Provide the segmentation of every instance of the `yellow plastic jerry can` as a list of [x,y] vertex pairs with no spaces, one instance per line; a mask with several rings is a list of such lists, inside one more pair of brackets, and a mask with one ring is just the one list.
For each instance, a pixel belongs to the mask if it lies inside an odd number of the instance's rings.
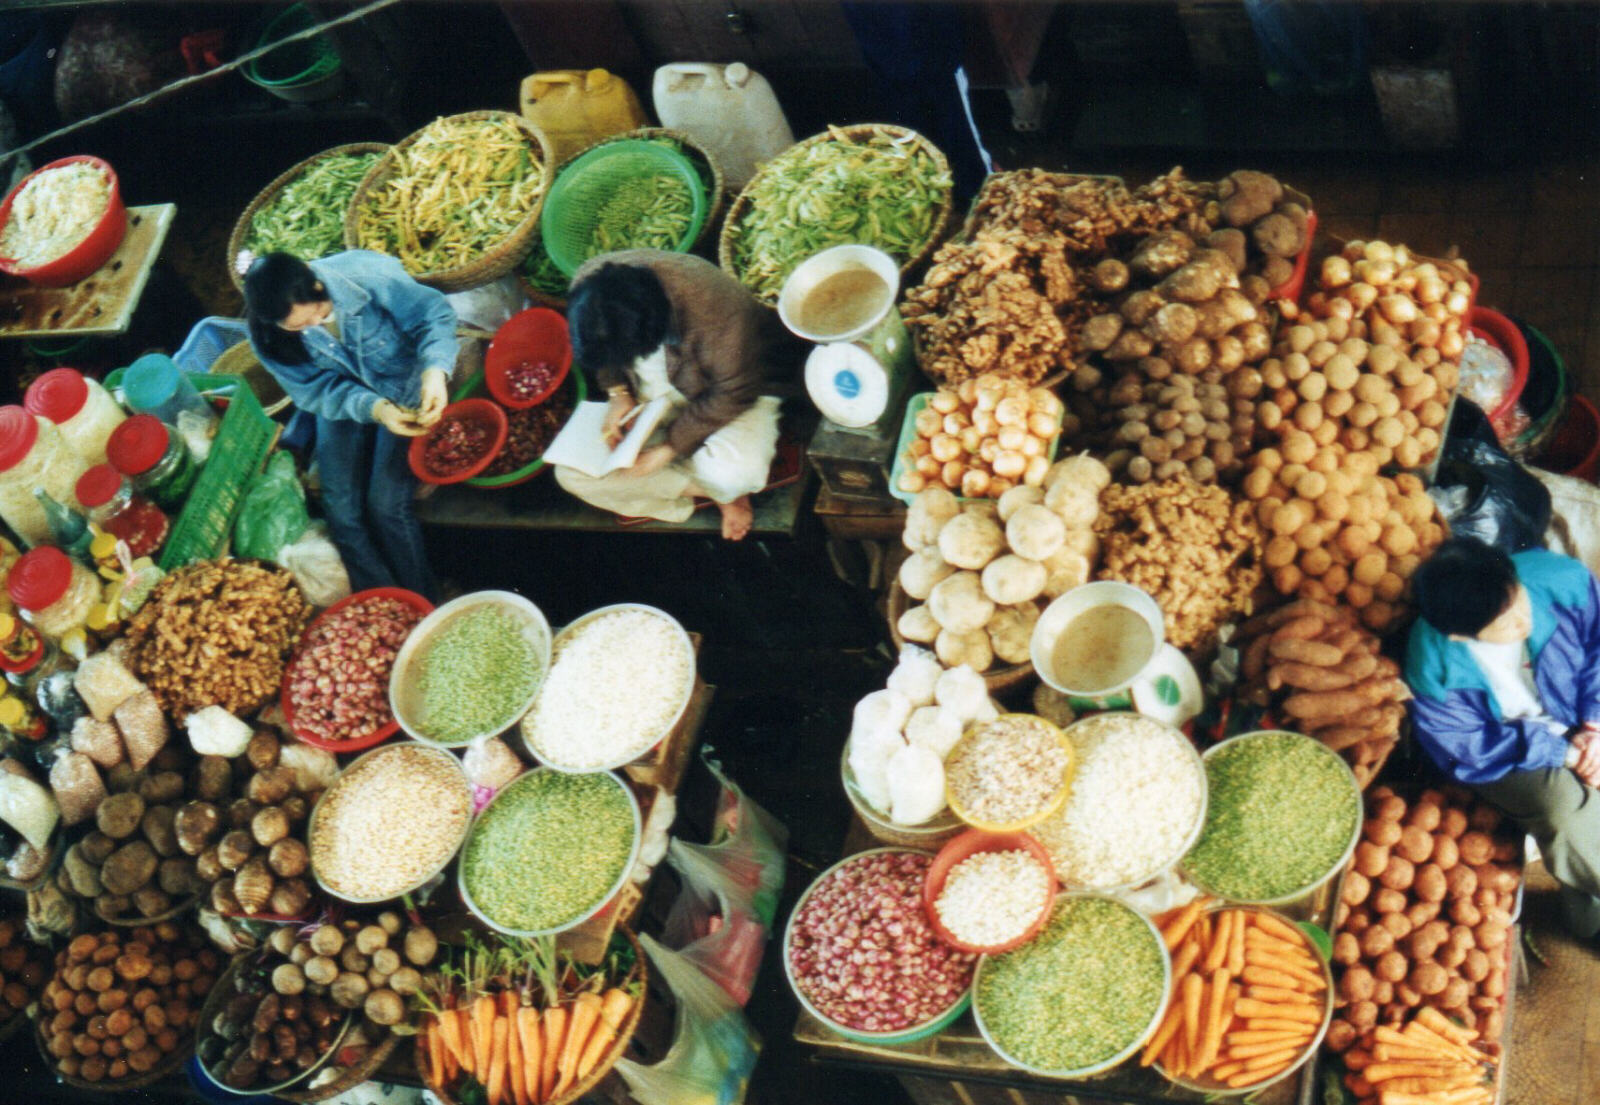
[[558,163],[603,138],[645,126],[647,120],[639,98],[625,80],[602,68],[586,70],[563,70],[534,73],[523,80],[519,98],[521,115],[545,135],[551,146],[552,163]]

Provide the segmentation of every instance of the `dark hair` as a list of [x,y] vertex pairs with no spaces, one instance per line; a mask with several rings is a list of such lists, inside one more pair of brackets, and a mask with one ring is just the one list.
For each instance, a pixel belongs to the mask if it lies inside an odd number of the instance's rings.
[[1463,536],[1445,541],[1418,569],[1412,579],[1412,592],[1422,618],[1443,634],[1475,637],[1506,610],[1510,603],[1518,580],[1512,560],[1505,552],[1476,538]]
[[608,262],[583,279],[571,292],[568,304],[568,319],[575,361],[590,372],[624,368],[639,357],[650,353],[672,336],[672,306],[658,277],[649,268]]
[[326,288],[307,263],[286,252],[264,254],[253,262],[244,278],[244,292],[247,322],[252,342],[259,354],[284,364],[304,364],[310,359],[300,334],[283,330],[279,325],[297,305],[328,302],[329,298]]

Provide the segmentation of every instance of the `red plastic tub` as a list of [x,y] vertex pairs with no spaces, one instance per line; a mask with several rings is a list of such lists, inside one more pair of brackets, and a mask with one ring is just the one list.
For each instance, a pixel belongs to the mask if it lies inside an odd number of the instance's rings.
[[[555,393],[570,371],[573,354],[566,320],[556,311],[542,307],[533,307],[512,316],[497,331],[486,352],[484,366],[485,381],[490,393],[497,402],[510,409],[519,410],[536,406]],[[542,364],[554,369],[550,382],[536,394],[526,398],[516,398],[509,389],[507,374],[525,364]]]
[[[312,746],[338,753],[365,751],[394,735],[399,729],[399,722],[393,717],[385,724],[365,735],[350,740],[329,740],[301,729],[295,722],[296,713],[289,690],[295,668],[300,661],[304,643],[322,622],[347,607],[370,599],[389,598],[412,608],[424,618],[434,610],[434,605],[424,597],[410,590],[392,587],[380,587],[354,593],[327,608],[310,623],[296,648],[293,658],[285,667],[280,690],[280,705],[286,721],[297,740]],[[387,686],[387,672],[384,681]]]
[[0,258],[0,271],[21,277],[38,286],[59,287],[75,284],[95,272],[116,252],[126,232],[127,214],[120,193],[117,175],[110,165],[102,159],[87,155],[77,155],[53,161],[30,174],[17,184],[0,204],[0,229],[9,219],[14,200],[23,187],[40,174],[72,163],[85,162],[101,167],[109,175],[110,189],[107,206],[98,223],[78,245],[54,260],[32,267],[19,264],[8,258]]
[[1512,381],[1502,400],[1493,411],[1487,413],[1498,434],[1504,439],[1504,429],[1527,382],[1530,360],[1527,343],[1519,327],[1508,317],[1489,308],[1473,306],[1467,320],[1469,331],[1500,349],[1510,359],[1513,369]]
[[1540,466],[1562,474],[1593,482],[1600,476],[1600,408],[1582,394],[1573,393],[1565,414],[1551,441],[1539,458]]
[[1275,300],[1286,300],[1298,304],[1304,287],[1318,222],[1315,211],[1307,211],[1307,219],[1305,243],[1296,258],[1293,271],[1289,279],[1269,292],[1269,298]]
[[[926,874],[923,889],[923,904],[930,925],[941,940],[959,950],[977,954],[998,954],[1015,949],[1037,936],[1049,917],[1056,898],[1057,882],[1053,864],[1047,851],[1037,839],[1027,832],[992,833],[977,829],[968,829],[947,842],[936,855]],[[954,938],[940,921],[935,905],[950,872],[956,865],[980,852],[1003,852],[1024,850],[1044,867],[1049,878],[1050,890],[1038,917],[1017,937],[1000,945],[982,946],[968,944]]]
[[[505,445],[509,428],[504,408],[489,399],[473,398],[453,403],[445,408],[438,421],[426,434],[412,439],[408,454],[409,465],[418,478],[427,483],[441,485],[459,483],[480,474]],[[450,472],[438,472],[429,467],[426,452],[427,444],[455,420],[487,426],[489,430],[488,446],[478,458],[470,464]]]

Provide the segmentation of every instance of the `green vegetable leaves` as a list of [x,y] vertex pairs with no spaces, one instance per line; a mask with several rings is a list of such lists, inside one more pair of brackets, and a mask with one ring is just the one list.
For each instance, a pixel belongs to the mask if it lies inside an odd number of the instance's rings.
[[244,248],[257,255],[283,250],[306,261],[320,258],[344,249],[344,220],[347,207],[366,172],[382,154],[376,152],[359,154],[334,154],[320,158],[280,190],[278,194],[256,211],[244,240]]

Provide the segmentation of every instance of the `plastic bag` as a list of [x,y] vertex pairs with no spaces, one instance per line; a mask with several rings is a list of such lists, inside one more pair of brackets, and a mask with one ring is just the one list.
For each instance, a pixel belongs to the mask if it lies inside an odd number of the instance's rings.
[[298,540],[310,524],[304,491],[297,476],[293,456],[279,450],[271,456],[263,472],[250,482],[243,496],[234,528],[234,551],[236,555],[276,561],[283,550]]
[[272,559],[291,572],[313,606],[327,607],[351,594],[349,578],[337,548],[329,538],[321,524],[312,524],[295,542],[280,550]]
[[1506,453],[1484,414],[1469,401],[1458,399],[1447,433],[1434,487],[1429,490],[1454,536],[1472,536],[1500,548],[1509,554],[1543,546],[1543,537],[1551,518],[1551,498],[1545,486]]
[[681,875],[682,888],[664,924],[661,938],[713,980],[741,1007],[749,1000],[784,880],[784,849],[788,833],[771,815],[750,799],[710,761],[706,764],[722,786],[711,845],[696,845],[673,838],[667,850],[667,862]]
[[686,957],[661,945],[644,933],[638,938],[661,982],[671,991],[677,1005],[673,1043],[660,1062],[646,1066],[623,1057],[615,1067],[639,1105],[733,1105],[743,1100],[762,1043],[746,1020],[742,1011],[719,986],[704,975]]
[[493,282],[460,292],[449,294],[445,297],[455,312],[460,324],[492,332],[516,313],[528,306],[528,297],[514,274],[509,274]]

